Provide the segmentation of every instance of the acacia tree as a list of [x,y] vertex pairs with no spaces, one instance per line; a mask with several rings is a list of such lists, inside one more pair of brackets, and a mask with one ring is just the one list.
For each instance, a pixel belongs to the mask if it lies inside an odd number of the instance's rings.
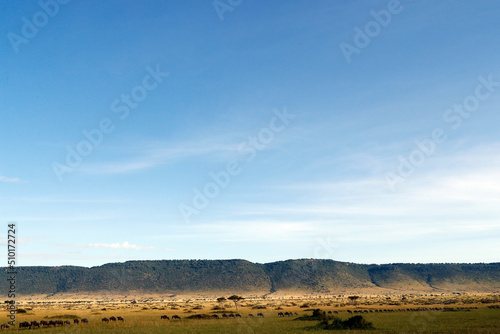
[[356,307],[357,305],[357,299],[361,298],[358,296],[348,296],[348,300],[349,299],[353,302]]
[[240,296],[234,295],[231,296],[226,299],[233,301],[235,304],[236,310],[238,310],[238,306],[237,303],[241,300],[245,298]]

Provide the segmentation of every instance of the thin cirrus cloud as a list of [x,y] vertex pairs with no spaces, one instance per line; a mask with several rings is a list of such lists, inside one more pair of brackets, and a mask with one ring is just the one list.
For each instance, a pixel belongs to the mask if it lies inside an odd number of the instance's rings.
[[[162,141],[141,141],[124,150],[120,148],[108,148],[119,155],[115,160],[110,162],[89,163],[77,168],[81,171],[88,174],[124,174],[145,171],[160,166],[176,163],[180,163],[187,160],[202,158],[206,161],[227,161],[242,158],[242,153],[239,146],[244,143],[248,143],[249,138],[256,135],[262,128],[257,128],[251,130],[245,129],[239,132],[232,132],[214,135],[210,134],[182,142],[171,143]],[[266,151],[277,147],[281,144],[299,140],[301,135],[291,133],[287,135],[280,133],[280,140],[274,140],[265,147]],[[220,132],[218,129],[213,132]],[[266,126],[267,122],[262,125]]]
[[0,182],[4,182],[17,183],[22,181],[18,178],[13,178],[0,175]]
[[124,174],[143,171],[159,166],[194,158],[212,156],[216,159],[221,158],[226,158],[237,151],[238,143],[231,143],[229,139],[220,138],[204,139],[183,143],[178,143],[174,145],[162,142],[144,143],[124,153],[125,158],[121,158],[119,161],[90,164],[80,167],[81,171],[90,174]]
[[63,246],[73,247],[80,248],[94,248],[113,249],[117,249],[134,250],[138,251],[149,250],[154,250],[173,251],[173,249],[160,249],[155,247],[149,246],[140,246],[132,244],[126,241],[122,243],[100,243],[78,244],[63,244]]
[[[265,187],[271,199],[274,193],[286,188],[289,194],[300,193],[303,199],[299,204],[292,195],[289,202],[281,195],[279,203],[274,203],[266,198],[252,203],[231,203],[234,213],[226,219],[233,220],[230,225],[234,226],[236,221],[244,219],[238,226],[242,226],[259,217],[273,217],[274,222],[268,222],[266,226],[277,231],[282,231],[281,223],[292,217],[294,222],[306,226],[311,230],[327,231],[331,230],[340,235],[349,235],[349,230],[355,227],[361,227],[356,236],[370,239],[374,233],[367,228],[375,226],[386,235],[392,231],[407,233],[412,229],[418,229],[419,233],[409,233],[423,237],[435,233],[452,233],[466,235],[469,229],[492,233],[499,233],[498,217],[500,205],[500,172],[496,167],[500,162],[495,153],[500,149],[499,145],[476,146],[458,153],[451,153],[429,158],[426,164],[404,180],[400,188],[393,192],[386,187],[383,175],[370,175],[362,179],[319,182],[290,183]],[[227,207],[221,207],[220,212],[227,212]],[[470,223],[473,216],[474,225]]]

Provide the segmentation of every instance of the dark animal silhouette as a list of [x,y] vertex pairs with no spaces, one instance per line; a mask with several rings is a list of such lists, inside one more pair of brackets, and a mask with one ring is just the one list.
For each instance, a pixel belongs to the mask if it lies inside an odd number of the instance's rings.
[[24,322],[19,323],[19,327],[20,329],[22,328],[26,328],[31,329],[31,323],[26,321]]

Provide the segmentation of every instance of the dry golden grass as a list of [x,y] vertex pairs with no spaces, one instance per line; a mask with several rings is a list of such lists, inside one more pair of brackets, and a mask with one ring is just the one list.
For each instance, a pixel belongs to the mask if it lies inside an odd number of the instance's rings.
[[[242,319],[186,319],[193,314],[233,313],[237,312],[232,302],[223,302],[224,311],[214,311],[213,308],[222,306],[214,300],[197,300],[190,298],[175,300],[157,300],[146,298],[131,300],[121,299],[91,300],[82,298],[73,300],[49,299],[45,298],[20,301],[18,307],[25,309],[27,313],[17,314],[17,322],[38,320],[86,318],[90,321],[88,325],[72,325],[56,328],[44,328],[31,331],[43,333],[159,333],[165,332],[180,333],[303,333],[311,332],[307,328],[315,325],[314,321],[293,321],[294,317],[277,317],[279,311],[296,313],[300,315],[311,314],[310,309],[319,308],[326,311],[337,311],[343,320],[350,316],[346,310],[361,310],[448,307],[461,308],[478,307],[469,311],[461,310],[454,312],[433,311],[415,312],[373,313],[363,314],[368,320],[373,322],[376,330],[371,333],[421,333],[425,332],[446,333],[464,333],[500,333],[500,309],[488,309],[487,305],[500,305],[500,296],[496,294],[457,294],[439,295],[395,295],[391,296],[373,295],[360,296],[355,305],[345,296],[332,298],[246,299],[239,302],[238,311],[242,315]],[[101,323],[102,317],[121,316],[125,319],[124,323]],[[181,315],[182,321],[161,320],[160,315]],[[264,313],[264,318],[249,318],[250,314]],[[7,311],[1,310],[0,315],[7,320]]]

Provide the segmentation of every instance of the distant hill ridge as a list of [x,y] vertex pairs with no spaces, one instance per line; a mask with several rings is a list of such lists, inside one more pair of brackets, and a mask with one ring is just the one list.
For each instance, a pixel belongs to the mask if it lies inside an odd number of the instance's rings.
[[[456,264],[394,264],[372,265],[341,262],[331,260],[301,259],[260,264],[242,260],[171,260],[129,261],[122,263],[111,263],[90,268],[73,266],[47,267],[41,266],[18,267],[16,290],[20,294],[89,293],[106,293],[125,294],[130,291],[167,294],[204,293],[235,293],[249,295],[263,295],[273,293],[315,293],[320,294],[369,291],[383,291],[458,292],[462,291],[493,292],[500,292],[500,263]],[[4,279],[0,281],[0,290],[7,292],[9,282]],[[7,268],[2,268],[6,276]]]

